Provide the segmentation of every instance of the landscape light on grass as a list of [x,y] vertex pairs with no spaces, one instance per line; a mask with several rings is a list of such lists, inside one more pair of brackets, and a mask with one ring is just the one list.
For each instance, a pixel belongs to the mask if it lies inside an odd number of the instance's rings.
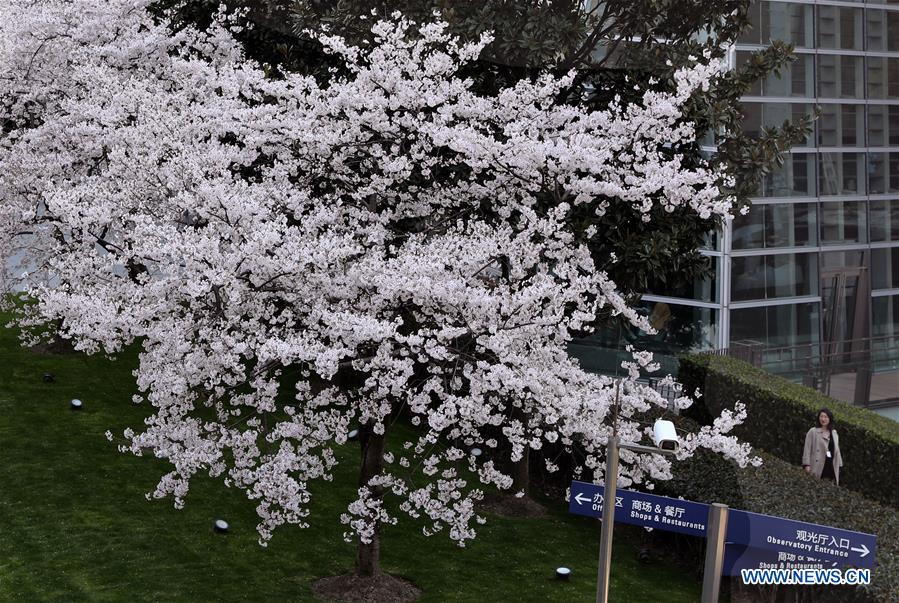
[[82,400],[78,399],[72,399],[70,403],[70,408],[73,410],[81,410],[83,406]]
[[479,448],[476,447],[471,449],[471,454],[476,457],[477,457],[481,456],[482,452],[483,451]]
[[347,436],[348,440],[355,440],[359,437],[359,433],[358,429],[354,429],[349,432]]
[[42,379],[43,377],[43,382],[48,383],[54,382],[55,378],[53,374],[51,373],[44,373]]
[[229,524],[225,521],[221,519],[217,519],[214,523],[214,531],[221,534],[227,533],[229,529]]
[[556,570],[556,578],[559,580],[568,580],[570,576],[571,572],[570,568],[564,567],[558,567]]

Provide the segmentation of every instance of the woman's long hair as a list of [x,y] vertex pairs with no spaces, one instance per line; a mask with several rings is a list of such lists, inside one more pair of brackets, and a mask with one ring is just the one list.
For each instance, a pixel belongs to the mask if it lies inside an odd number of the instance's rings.
[[816,426],[820,428],[822,427],[820,420],[820,416],[822,413],[826,414],[829,419],[827,429],[831,431],[834,429],[834,417],[832,411],[826,408],[821,408],[816,414]]

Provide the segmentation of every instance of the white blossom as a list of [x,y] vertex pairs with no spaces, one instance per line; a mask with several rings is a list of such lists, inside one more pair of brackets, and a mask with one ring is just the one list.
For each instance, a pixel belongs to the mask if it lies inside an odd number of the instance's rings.
[[[148,450],[172,465],[149,496],[170,497],[181,507],[194,474],[207,471],[256,501],[262,543],[282,524],[307,525],[312,480],[331,480],[339,447],[355,424],[385,434],[400,407],[411,414],[422,435],[405,446],[397,464],[364,484],[342,518],[349,537],[368,542],[379,524],[397,521],[384,497],[399,496],[401,512],[428,519],[427,534],[445,530],[460,546],[473,537],[482,485],[510,489],[513,481],[491,462],[463,452],[476,444],[499,450],[498,427],[517,458],[548,443],[582,447],[590,479],[602,480],[602,449],[611,434],[611,405],[619,400],[618,433],[636,441],[646,437],[633,415],[667,402],[635,377],[656,367],[649,353],[636,352],[621,381],[586,373],[565,351],[574,331],[584,330],[604,307],[649,332],[650,328],[597,265],[568,218],[583,204],[599,216],[613,203],[628,204],[648,221],[652,207],[687,207],[700,216],[728,216],[732,200],[721,192],[732,178],[706,165],[685,166],[670,145],[695,141],[695,129],[682,115],[682,106],[722,71],[722,64],[706,59],[676,73],[671,92],[645,91],[640,102],[590,112],[555,100],[574,77],[542,75],[485,97],[458,73],[490,40],[461,44],[441,22],[417,26],[399,17],[374,24],[375,45],[359,49],[334,36],[320,38],[327,51],[346,61],[349,75],[324,84],[296,73],[270,80],[233,39],[234,22],[223,10],[206,32],[184,27],[175,33],[147,12],[148,0],[4,0],[0,10],[0,257],[25,256],[30,267],[22,278],[5,276],[5,287],[22,286],[35,301],[19,322],[26,327],[62,319],[62,334],[83,352],[115,354],[136,342],[140,347],[136,401],[149,403],[155,411],[121,448],[139,456]],[[728,413],[685,443],[682,457],[701,444],[746,463],[749,449],[726,434],[744,413]],[[670,477],[670,463],[660,456],[622,453],[622,485]]]

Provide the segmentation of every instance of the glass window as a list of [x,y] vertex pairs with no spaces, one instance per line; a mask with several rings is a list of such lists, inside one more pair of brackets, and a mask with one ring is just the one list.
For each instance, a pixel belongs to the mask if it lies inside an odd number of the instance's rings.
[[[750,60],[753,54],[751,51],[740,51],[738,50],[736,54],[736,69],[739,70],[745,67]],[[751,96],[762,96],[762,84],[761,80],[754,81],[746,92],[746,95]]]
[[817,293],[817,254],[811,253],[784,254],[761,256],[737,256],[732,258],[731,271],[731,296],[733,301],[814,295]]
[[779,75],[772,74],[762,82],[762,92],[764,96],[798,97],[814,97],[814,55],[808,54],[797,54],[795,61],[782,67]]
[[784,165],[763,176],[760,188],[760,195],[766,197],[803,197],[816,195],[815,177],[813,155],[804,153],[791,153],[784,156]]
[[899,335],[899,295],[892,296],[884,296],[872,298],[872,337],[882,337]]
[[795,304],[731,310],[730,343],[746,340],[760,341],[767,347],[784,347],[819,343],[819,303],[814,303]]
[[715,347],[717,340],[718,311],[713,309],[661,302],[642,301],[639,312],[646,316],[657,333],[649,334],[643,331],[634,329],[625,336],[642,349],[674,353],[686,351],[697,351]]
[[866,13],[867,25],[867,49],[874,51],[895,51],[899,50],[899,12],[895,11],[891,11],[867,9]]
[[868,157],[868,169],[871,194],[878,194],[899,192],[899,153],[870,153]]
[[899,99],[899,58],[867,57],[868,98],[879,99]]
[[870,203],[870,220],[871,242],[895,241],[899,241],[899,200],[872,200]]
[[899,247],[892,248],[876,248],[871,250],[871,283],[873,289],[888,289],[899,288]]
[[[768,103],[746,102],[741,105],[743,116],[743,129],[748,136],[759,139],[763,128],[781,128],[785,122],[797,123],[807,116],[813,113],[814,106],[806,103]],[[800,141],[796,146],[813,146],[813,136],[811,132],[804,142]]]
[[872,147],[893,146],[899,146],[899,106],[891,105],[868,105],[868,146]]
[[762,36],[761,43],[766,45],[775,40],[781,40],[791,43],[796,47],[812,48],[814,44],[813,39],[814,21],[812,5],[781,2],[758,2],[761,6]]
[[762,9],[768,4],[765,2],[753,2],[749,4],[747,16],[749,23],[740,33],[737,39],[737,43],[746,44],[761,44],[761,15]]
[[828,104],[821,106],[821,115],[817,121],[818,141],[819,146],[865,146],[865,132],[864,105],[848,105]]
[[732,247],[736,249],[769,248],[817,245],[816,205],[806,203],[797,203],[795,204],[768,204],[752,206],[748,214],[735,216],[732,225]]
[[821,196],[836,195],[864,195],[866,189],[865,166],[865,153],[821,153],[819,157],[819,188]]
[[818,6],[818,47],[826,49],[838,49],[863,50],[863,10],[859,8],[828,6]]
[[821,253],[821,271],[838,268],[848,268],[861,267],[866,265],[864,250],[853,250],[849,251],[832,251]]
[[742,31],[738,39],[738,43],[751,44],[768,44],[774,40],[782,40],[792,44],[796,47],[814,48],[814,14],[812,5],[781,2],[765,2],[761,1],[750,4],[748,16],[751,25]]
[[864,98],[863,57],[853,56],[818,55],[818,96],[824,98]]
[[825,202],[821,204],[821,238],[822,244],[842,244],[867,242],[866,207],[866,203],[861,201],[849,201],[845,202]]
[[707,256],[713,267],[714,275],[709,278],[696,280],[692,283],[681,283],[677,284],[667,283],[654,279],[649,283],[647,293],[658,295],[710,302],[717,301],[719,264],[720,258]]
[[[814,76],[814,54],[797,54],[796,61],[783,66],[779,75],[771,74],[762,81],[756,81],[745,94],[749,96],[755,96],[804,97],[811,98],[815,97]],[[741,68],[747,64],[753,53],[749,51],[737,51],[737,69]]]

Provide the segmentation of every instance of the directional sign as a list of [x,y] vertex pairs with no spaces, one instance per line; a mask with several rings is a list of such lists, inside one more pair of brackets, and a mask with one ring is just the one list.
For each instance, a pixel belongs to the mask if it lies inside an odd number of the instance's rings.
[[867,568],[874,567],[876,536],[869,534],[732,509],[729,513],[726,537],[727,542],[754,548],[773,550],[797,554],[827,561],[836,561],[843,565]]
[[[621,489],[617,489],[616,496],[614,520],[618,522],[705,537],[710,505]],[[571,481],[569,512],[594,517],[601,517],[604,500],[604,487],[584,482]]]
[[743,545],[727,544],[725,548],[725,553],[723,565],[723,575],[739,576],[742,569],[828,569],[841,567],[841,563],[836,561],[823,561],[815,559],[801,553],[747,547]]

